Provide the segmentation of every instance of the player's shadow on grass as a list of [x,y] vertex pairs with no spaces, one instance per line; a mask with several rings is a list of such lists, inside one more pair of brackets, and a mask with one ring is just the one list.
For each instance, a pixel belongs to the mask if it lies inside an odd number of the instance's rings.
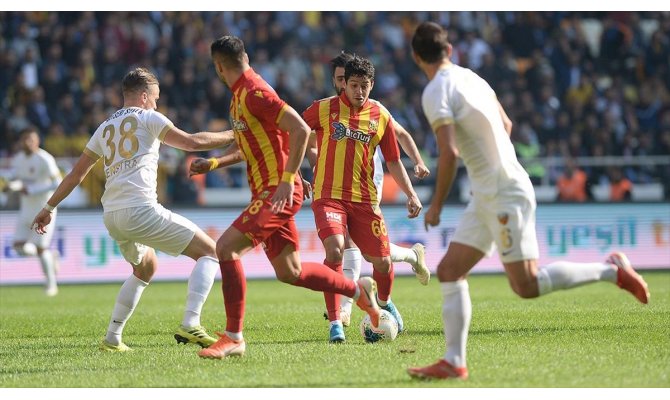
[[[618,325],[603,325],[581,326],[576,327],[564,326],[536,327],[532,326],[526,327],[502,328],[492,329],[494,328],[479,329],[475,328],[470,330],[469,334],[472,336],[480,335],[507,334],[542,334],[550,332],[581,332],[604,331],[634,329],[640,328],[632,324],[620,324]],[[402,333],[402,335],[415,336],[429,336],[442,335],[443,331],[441,326],[433,329],[420,329],[416,330],[412,329]]]

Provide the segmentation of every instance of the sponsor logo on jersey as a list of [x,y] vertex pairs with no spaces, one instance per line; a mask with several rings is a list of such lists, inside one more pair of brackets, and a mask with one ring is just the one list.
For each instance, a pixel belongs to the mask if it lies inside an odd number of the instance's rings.
[[334,212],[326,212],[326,220],[330,222],[334,221],[340,223],[342,223],[342,215],[338,213]]
[[238,132],[247,131],[248,129],[246,122],[242,120],[239,120],[233,119],[232,122],[233,129]]
[[335,131],[331,134],[331,138],[338,141],[346,138],[358,141],[366,144],[370,143],[372,136],[362,131],[358,130],[353,130],[338,121],[331,123]]

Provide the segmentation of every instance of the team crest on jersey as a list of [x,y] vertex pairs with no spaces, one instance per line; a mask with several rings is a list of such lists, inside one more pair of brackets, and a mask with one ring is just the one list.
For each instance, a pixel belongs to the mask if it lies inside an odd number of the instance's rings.
[[498,220],[501,225],[506,225],[508,222],[509,218],[509,214],[505,212],[497,214],[497,218]]
[[248,129],[247,125],[245,121],[241,120],[232,119],[232,125],[234,130],[240,132],[248,130]]
[[373,132],[376,132],[378,128],[378,121],[374,120],[371,120],[369,123],[369,130]]
[[334,121],[332,125],[334,129],[333,133],[331,134],[331,138],[338,141],[346,138],[358,141],[366,144],[370,143],[372,136],[362,131],[358,130],[353,130],[338,121]]

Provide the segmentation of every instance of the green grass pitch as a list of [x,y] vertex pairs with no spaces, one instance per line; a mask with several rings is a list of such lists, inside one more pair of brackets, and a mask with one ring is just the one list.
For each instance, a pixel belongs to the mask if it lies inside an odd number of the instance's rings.
[[[54,387],[83,388],[152,387],[283,388],[367,388],[372,387],[431,388],[487,388],[630,387],[667,388],[670,384],[670,271],[642,272],[653,294],[649,306],[640,305],[631,295],[608,283],[599,283],[526,301],[514,296],[504,275],[474,275],[469,279],[473,312],[468,348],[469,381],[413,381],[405,372],[407,367],[435,362],[444,352],[441,313],[441,291],[435,278],[424,288],[412,277],[398,277],[392,295],[408,327],[394,342],[365,344],[357,328],[364,314],[356,308],[351,327],[346,329],[347,343],[333,346],[327,342],[327,323],[323,318],[324,305],[322,294],[268,280],[249,280],[245,329],[247,352],[244,357],[221,360],[199,359],[197,346],[177,345],[172,335],[181,319],[186,293],[186,283],[153,283],[147,288],[124,333],[124,342],[135,350],[128,354],[101,353],[97,347],[104,334],[120,284],[63,285],[57,298],[47,298],[39,287],[0,287],[0,388]],[[211,333],[224,328],[224,311],[219,281],[217,281],[205,306],[202,321]]]

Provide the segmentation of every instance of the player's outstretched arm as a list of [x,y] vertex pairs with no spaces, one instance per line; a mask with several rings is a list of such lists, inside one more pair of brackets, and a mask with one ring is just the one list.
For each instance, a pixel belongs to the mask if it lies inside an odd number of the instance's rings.
[[192,176],[206,173],[215,169],[226,167],[243,161],[242,155],[236,142],[233,142],[224,152],[220,157],[213,157],[208,159],[202,158],[197,158],[192,161],[189,167],[189,177]]
[[425,164],[417,147],[412,137],[406,129],[396,121],[394,119],[394,127],[397,139],[404,152],[410,157],[414,164],[414,174],[417,179],[422,179],[430,175],[430,171]]
[[234,142],[234,134],[232,130],[217,132],[199,132],[194,134],[190,134],[176,127],[172,127],[165,135],[164,139],[164,143],[172,147],[191,152],[198,151],[210,150],[226,146]]
[[422,208],[422,205],[414,189],[402,163],[399,159],[395,161],[390,161],[386,163],[389,171],[392,176],[401,189],[406,194],[408,199],[407,203],[408,215],[409,218],[414,218],[418,216]]
[[54,208],[73,191],[75,187],[79,185],[97,161],[97,159],[93,158],[84,152],[78,160],[71,171],[65,177],[55,190],[45,206],[36,216],[31,226],[38,233],[43,235],[46,231],[46,227],[51,221],[51,214]]

